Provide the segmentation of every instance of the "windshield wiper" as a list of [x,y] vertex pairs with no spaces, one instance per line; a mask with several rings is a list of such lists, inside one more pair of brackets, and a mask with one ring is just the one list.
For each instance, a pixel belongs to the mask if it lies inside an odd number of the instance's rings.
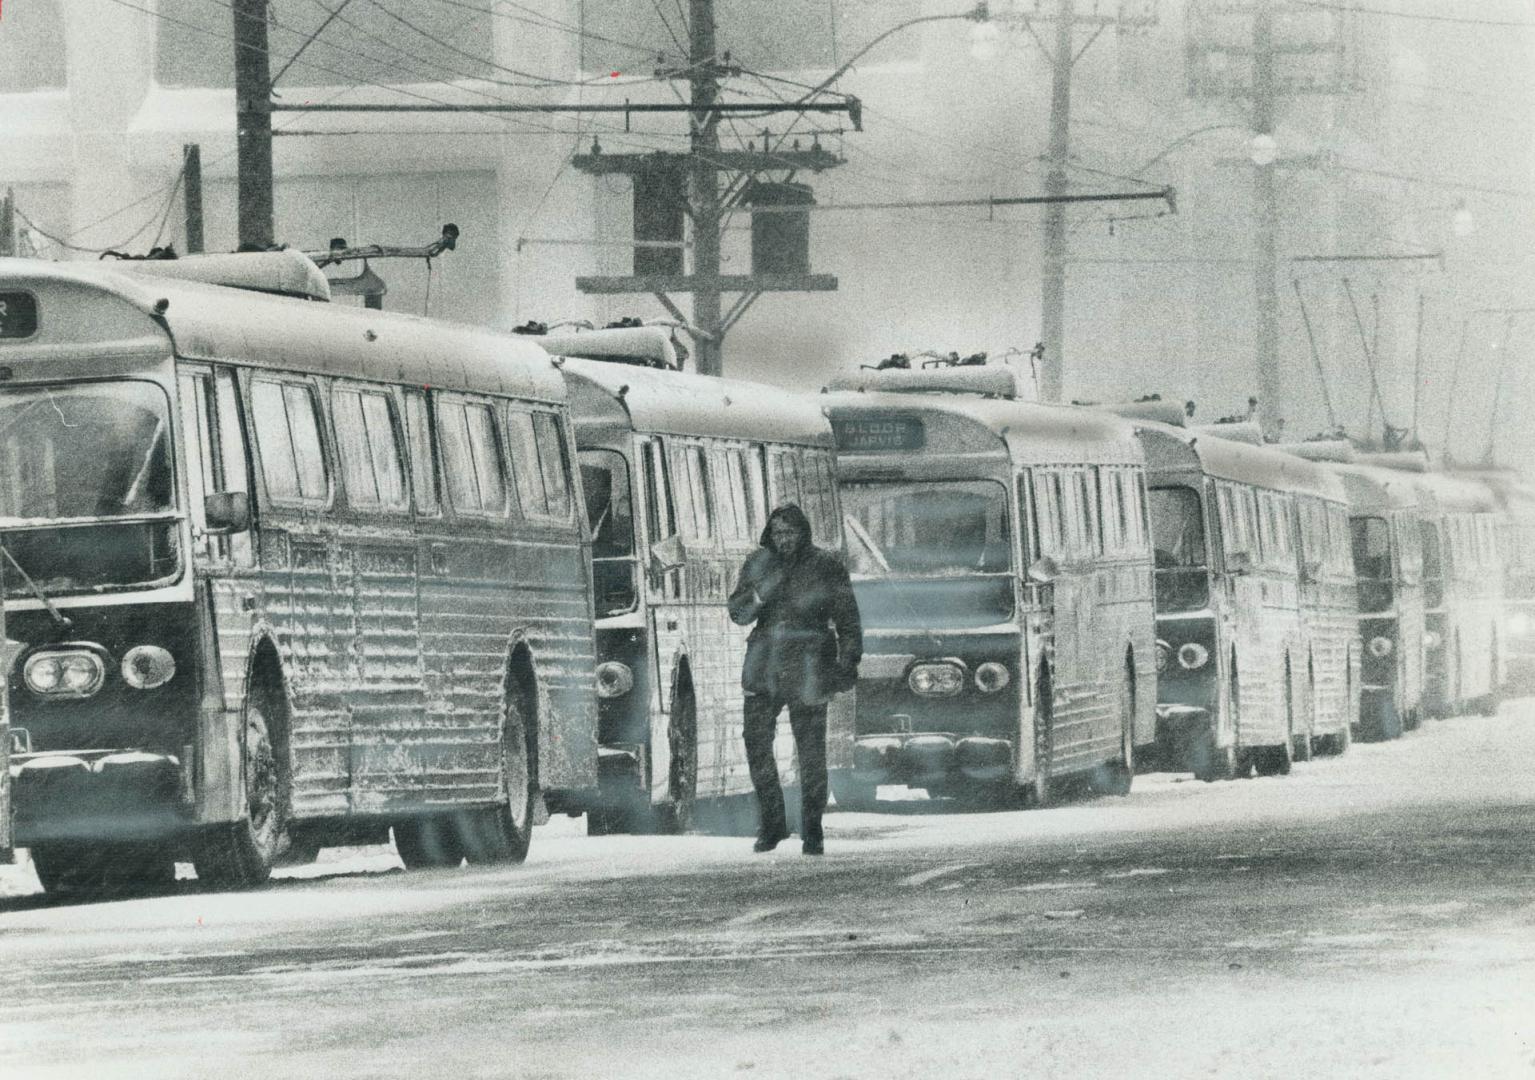
[[[17,572],[43,606],[61,632],[66,632],[73,628],[73,621],[62,613],[47,594],[15,559],[4,545],[0,543],[0,553]],[[3,582],[3,573],[0,573],[0,582]],[[4,584],[0,584],[2,590]]]

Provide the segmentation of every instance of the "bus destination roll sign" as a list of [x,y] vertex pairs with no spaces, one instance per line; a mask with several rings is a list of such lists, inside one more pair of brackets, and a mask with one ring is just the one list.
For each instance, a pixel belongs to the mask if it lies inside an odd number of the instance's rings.
[[925,444],[925,433],[922,420],[914,416],[885,416],[877,418],[836,418],[832,421],[837,449],[842,452],[860,453],[875,453],[922,450]]
[[19,291],[0,291],[0,339],[12,339],[29,338],[36,333],[38,325],[38,312],[36,299],[31,293]]

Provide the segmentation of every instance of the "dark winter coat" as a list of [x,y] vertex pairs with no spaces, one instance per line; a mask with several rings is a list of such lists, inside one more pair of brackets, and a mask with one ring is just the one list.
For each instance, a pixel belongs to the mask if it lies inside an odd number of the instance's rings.
[[[774,510],[762,535],[760,548],[747,558],[729,600],[730,617],[739,625],[755,624],[749,637],[741,684],[748,693],[762,694],[787,704],[822,704],[834,694],[852,688],[862,653],[861,621],[847,570],[835,553],[812,546],[809,521],[798,507],[789,503]],[[785,560],[772,546],[770,532],[773,521],[782,518],[801,528],[802,542],[792,561]]]

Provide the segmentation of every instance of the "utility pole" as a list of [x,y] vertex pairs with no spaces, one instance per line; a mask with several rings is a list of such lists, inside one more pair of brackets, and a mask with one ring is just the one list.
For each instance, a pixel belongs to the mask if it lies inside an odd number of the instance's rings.
[[201,253],[205,250],[201,160],[199,144],[191,143],[183,145],[183,170],[186,250],[190,254]]
[[[1065,323],[1067,239],[1066,203],[1053,202],[1047,205],[1045,220],[1041,302],[1041,339],[1045,346],[1040,366],[1040,397],[1047,402],[1059,402],[1063,394]],[[1046,194],[1058,198],[1066,193],[1074,38],[1074,0],[1059,0],[1053,61],[1049,151],[1049,170],[1046,180]]]
[[[1255,160],[1253,179],[1255,220],[1254,296],[1255,300],[1255,353],[1259,424],[1266,435],[1276,435],[1283,415],[1280,408],[1284,380],[1280,368],[1278,341],[1277,248],[1278,216],[1275,161],[1270,154]],[[1255,138],[1273,138],[1275,102],[1275,69],[1272,0],[1255,0],[1252,36],[1252,126]]]
[[697,329],[695,369],[702,374],[721,375],[723,365],[720,275],[721,212],[716,157],[719,150],[718,114],[714,109],[720,89],[716,55],[716,33],[713,0],[690,0],[689,49],[691,99],[689,183],[695,282],[692,325]]
[[266,249],[273,243],[274,230],[270,60],[267,27],[267,0],[232,0],[236,99],[238,239],[240,248]]
[[[1070,149],[1071,84],[1074,65],[1110,24],[1120,31],[1153,25],[1158,21],[1157,0],[1146,0],[1138,4],[1105,4],[1094,1],[1088,11],[1078,12],[1075,0],[1055,0],[1053,16],[1040,13],[1037,9],[1027,14],[1000,12],[993,17],[1000,21],[1021,21],[1052,65],[1051,109],[1045,190],[1050,201],[1045,212],[1041,275],[1041,339],[1045,348],[1040,364],[1040,399],[1052,402],[1061,400],[1064,390],[1066,318],[1066,278],[1068,261],[1067,212],[1068,169]],[[1032,24],[1053,17],[1055,24],[1053,48],[1046,46]],[[1093,32],[1079,51],[1074,47],[1077,26],[1091,27]]]

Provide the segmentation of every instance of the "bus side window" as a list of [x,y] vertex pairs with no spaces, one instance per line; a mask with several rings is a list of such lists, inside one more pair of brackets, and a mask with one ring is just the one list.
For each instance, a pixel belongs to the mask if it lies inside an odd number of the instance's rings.
[[505,472],[497,439],[493,412],[488,404],[438,396],[436,403],[437,428],[442,447],[444,469],[453,506],[457,513],[478,516],[503,516],[507,509]]
[[1034,477],[1034,504],[1041,555],[1057,557],[1066,552],[1068,531],[1065,517],[1062,482],[1058,472],[1035,472]]
[[522,514],[529,518],[570,521],[572,507],[569,470],[564,441],[555,415],[547,412],[526,412],[514,407],[509,409],[506,415],[509,448]]
[[1030,477],[1025,471],[1016,477],[1016,492],[1021,558],[1020,567],[1027,570],[1040,555],[1041,549],[1038,532],[1037,514],[1031,514],[1029,505]]
[[[230,492],[249,492],[250,456],[243,426],[234,372],[226,367],[214,371],[215,422],[212,427],[216,448],[211,452],[215,490]],[[255,552],[251,531],[218,538],[218,554],[238,566],[254,566]]]
[[727,540],[740,542],[751,537],[741,463],[741,450],[737,448],[710,451],[709,462],[714,474],[715,488],[719,495],[719,513],[721,534]]
[[435,452],[425,394],[422,390],[408,389],[404,391],[406,431],[412,487],[418,514],[434,516],[440,513],[440,505]]
[[320,439],[316,404],[312,389],[308,384],[283,382],[257,378],[252,382],[252,412],[268,496],[276,502],[305,505],[322,505],[328,501],[329,487],[325,460]]
[[754,541],[758,538],[765,527],[767,512],[767,494],[764,474],[762,452],[758,447],[746,449],[741,458],[744,464],[743,482],[745,487],[749,512],[749,530],[748,537]]
[[343,480],[348,501],[353,507],[405,512],[409,507],[399,455],[399,448],[389,395],[381,392],[338,386],[332,392],[332,409]]
[[647,535],[649,544],[653,545],[677,534],[677,529],[671,493],[667,464],[662,443],[658,440],[649,440],[642,445],[642,457],[647,517]]
[[771,482],[770,505],[775,508],[789,502],[800,504],[802,500],[799,480],[797,455],[791,450],[769,450],[770,478]]
[[833,549],[840,547],[840,528],[834,514],[835,505],[831,462],[825,453],[807,450],[802,458],[802,488],[806,504],[804,508],[812,523],[813,536],[816,542]]
[[691,528],[688,515],[684,514],[684,530],[690,539],[706,543],[714,538],[714,504],[711,478],[703,447],[696,445],[688,445],[680,448],[681,467],[676,474],[685,487],[684,502],[691,506]]
[[[182,372],[178,378],[180,419],[187,461],[187,487],[190,513],[195,531],[205,530],[204,504],[206,495],[218,489],[215,474],[216,449],[212,421],[212,388],[210,374]],[[218,537],[204,536],[197,543],[196,554],[211,559],[216,549]]]
[[1100,526],[1101,522],[1098,507],[1097,485],[1095,471],[1090,468],[1076,470],[1082,533],[1082,554],[1089,556],[1100,554],[1104,551],[1104,540]]

